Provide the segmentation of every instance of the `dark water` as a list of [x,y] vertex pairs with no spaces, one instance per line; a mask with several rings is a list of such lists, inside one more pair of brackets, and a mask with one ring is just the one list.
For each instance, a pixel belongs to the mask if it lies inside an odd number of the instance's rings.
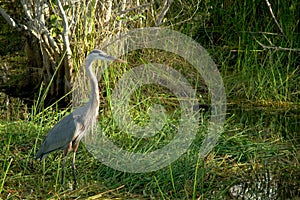
[[236,122],[243,124],[248,127],[253,127],[253,134],[258,134],[257,131],[263,136],[280,136],[284,139],[289,140],[294,140],[295,143],[299,145],[300,143],[300,109],[295,108],[287,109],[278,109],[262,107],[250,107],[228,106],[229,115],[235,115]]
[[285,199],[289,198],[300,197],[300,167],[299,163],[300,157],[300,109],[296,108],[284,109],[279,108],[275,109],[260,107],[230,105],[228,108],[228,117],[230,117],[230,123],[234,126],[238,126],[243,132],[243,134],[249,142],[245,144],[245,150],[250,149],[249,157],[256,159],[249,162],[256,162],[255,168],[249,168],[247,174],[241,181],[230,188],[230,193],[231,197],[239,199]]

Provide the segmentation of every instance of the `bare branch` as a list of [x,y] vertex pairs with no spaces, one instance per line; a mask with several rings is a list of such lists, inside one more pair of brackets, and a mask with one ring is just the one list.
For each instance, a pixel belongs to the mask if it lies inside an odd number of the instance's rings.
[[165,0],[163,4],[163,7],[159,15],[158,16],[157,20],[156,21],[156,26],[160,26],[161,25],[163,20],[171,5],[173,1],[174,0]]
[[276,25],[280,31],[282,35],[283,35],[287,42],[289,43],[289,41],[283,30],[277,20],[273,12],[271,5],[268,0],[265,0],[268,7],[271,15]]
[[69,26],[68,19],[61,3],[60,0],[57,0],[58,5],[60,12],[61,15],[63,20],[63,33],[62,35],[65,48],[67,52],[68,58],[71,57],[72,53],[71,48],[70,50],[69,34],[68,36],[69,32]]
[[[69,27],[72,35],[73,33],[74,32],[70,29],[73,27],[75,28],[77,23],[79,19],[79,17],[78,17],[80,12],[79,10],[81,9],[77,9],[75,4],[78,2],[73,2],[72,7],[72,17]],[[80,7],[81,2],[79,1],[77,6]],[[73,30],[75,30],[74,28]]]
[[110,21],[112,12],[112,7],[113,3],[112,5],[112,0],[108,0],[107,5],[108,8],[107,9],[104,21],[104,23],[106,23]]
[[61,17],[62,15],[64,30],[64,34],[66,34],[69,30],[69,26],[68,19],[61,3],[60,0],[57,0],[57,3],[60,11]]
[[32,6],[30,1],[26,0],[21,0],[21,2],[23,6],[25,14],[28,19],[32,21],[34,17],[33,16],[33,11],[32,13],[33,8],[32,7],[34,6]]
[[9,25],[15,28],[19,29],[19,27],[17,23],[15,22],[13,18],[11,18],[0,6],[0,13],[8,23]]
[[[171,24],[171,25],[165,27],[174,27],[187,22],[192,20],[197,13],[197,12],[199,9],[199,7],[200,1],[198,1],[195,9],[192,15],[188,18],[184,20],[180,21],[176,23]],[[180,13],[178,13],[178,15],[174,18],[178,18],[180,15]]]
[[126,10],[119,12],[119,14],[124,14],[131,11],[136,10],[143,9],[151,6],[151,3],[148,3],[141,5],[126,9]]
[[[118,32],[117,35],[119,35],[121,31],[122,24],[122,20],[119,20],[117,27]],[[126,4],[127,0],[122,0],[121,8],[121,12],[123,12],[126,8]],[[124,15],[125,14],[121,14],[120,17],[122,18]]]
[[16,23],[14,19],[11,17],[0,7],[0,14],[2,15],[9,25],[11,25],[14,29],[15,27],[18,31],[22,31],[23,30],[31,32],[34,36],[38,38],[38,35],[35,30],[32,29],[25,25]]
[[300,49],[294,48],[288,48],[277,46],[279,47],[275,46],[269,46],[265,45],[260,42],[254,37],[255,41],[264,49],[271,49],[283,51],[289,51],[300,52]]
[[[143,23],[143,19],[141,18],[139,18],[139,26],[142,27]],[[140,6],[140,0],[137,0],[137,6]]]

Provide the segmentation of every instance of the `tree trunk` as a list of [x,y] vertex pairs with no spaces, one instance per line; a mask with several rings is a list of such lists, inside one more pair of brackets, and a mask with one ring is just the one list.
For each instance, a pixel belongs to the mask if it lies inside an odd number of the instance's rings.
[[[144,24],[146,24],[143,20],[147,18],[156,18],[148,21],[156,22],[157,27],[161,24],[173,0],[160,0],[156,2],[162,5],[157,17],[155,12],[147,12],[154,10],[153,3],[146,3],[142,4],[142,1],[130,1],[124,0],[120,1],[106,0],[108,1],[90,0],[81,0],[77,1],[69,0],[57,0],[53,1],[45,0],[4,0],[0,7],[0,13],[9,25],[22,33],[26,33],[27,42],[25,50],[30,61],[30,69],[38,69],[34,75],[30,75],[29,77],[39,83],[43,83],[44,93],[42,101],[48,105],[56,101],[70,92],[74,78],[75,67],[73,63],[74,58],[78,59],[78,63],[82,63],[84,55],[92,48],[104,38],[116,33],[126,31],[126,27],[140,27]],[[134,12],[143,13],[144,16],[135,21],[130,19],[135,15]],[[36,84],[34,88],[38,90],[41,84]],[[63,102],[68,102],[71,98],[64,98]]]
[[[62,97],[66,94],[71,90],[71,83],[73,75],[73,69],[69,66],[74,66],[68,60],[66,56],[63,58],[64,55],[57,55],[57,59],[54,59],[53,56],[49,56],[49,52],[46,48],[41,48],[39,40],[35,37],[27,33],[26,38],[25,51],[27,58],[28,56],[29,64],[28,69],[32,69],[37,73],[32,73],[32,70],[28,70],[29,74],[28,75],[32,81],[38,84],[32,89],[37,93],[40,88],[40,84],[43,83],[43,88],[47,88],[50,83],[49,89],[45,97],[44,102],[46,106],[53,103]],[[67,97],[60,103],[64,104],[71,100]],[[59,66],[60,59],[64,59],[63,60]]]

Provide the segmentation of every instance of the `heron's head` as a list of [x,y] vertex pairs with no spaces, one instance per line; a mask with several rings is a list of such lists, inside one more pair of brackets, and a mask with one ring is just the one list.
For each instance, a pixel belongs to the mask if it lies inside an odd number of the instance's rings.
[[91,51],[88,56],[89,57],[93,60],[96,59],[107,61],[116,62],[126,63],[126,61],[119,59],[109,55],[102,51],[97,49],[95,49]]

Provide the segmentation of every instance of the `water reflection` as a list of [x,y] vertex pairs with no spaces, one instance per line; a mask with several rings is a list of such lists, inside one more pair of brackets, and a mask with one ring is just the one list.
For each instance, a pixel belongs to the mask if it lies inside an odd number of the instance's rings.
[[232,105],[228,107],[229,112],[228,116],[234,121],[233,123],[238,125],[243,132],[242,134],[247,140],[243,151],[246,155],[243,160],[238,161],[248,163],[247,167],[243,172],[243,176],[237,179],[240,180],[229,188],[229,192],[230,198],[241,199],[285,199],[300,196],[300,168],[299,164],[300,156],[300,109],[296,108],[290,109],[273,109],[260,107],[240,106]]

